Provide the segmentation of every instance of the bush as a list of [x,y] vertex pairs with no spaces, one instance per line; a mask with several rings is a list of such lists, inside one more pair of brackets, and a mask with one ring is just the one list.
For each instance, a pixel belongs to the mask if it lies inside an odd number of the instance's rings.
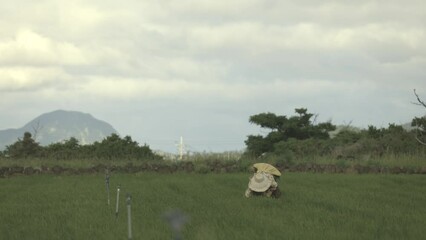
[[196,173],[205,174],[210,172],[210,168],[203,164],[196,164],[195,167],[195,171]]

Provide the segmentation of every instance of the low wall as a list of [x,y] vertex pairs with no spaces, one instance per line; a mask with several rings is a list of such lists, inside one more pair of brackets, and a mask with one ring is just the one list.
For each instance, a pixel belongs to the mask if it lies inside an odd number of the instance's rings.
[[[191,162],[183,162],[179,164],[148,164],[134,165],[130,164],[123,166],[109,166],[100,164],[92,167],[84,168],[68,168],[60,166],[46,167],[47,166],[35,167],[24,167],[18,166],[0,167],[0,177],[6,177],[24,175],[48,174],[65,175],[72,175],[105,173],[107,169],[112,173],[126,173],[149,172],[155,172],[165,174],[169,174],[177,172],[216,173],[248,172],[248,169],[242,169],[237,163],[207,163],[206,165],[196,166]],[[347,173],[354,174],[426,174],[426,167],[419,167],[415,168],[405,167],[389,167],[356,165],[352,166],[341,166],[330,164],[298,164],[290,166],[282,165],[275,166],[282,172],[300,172],[323,173],[339,173],[343,174]]]

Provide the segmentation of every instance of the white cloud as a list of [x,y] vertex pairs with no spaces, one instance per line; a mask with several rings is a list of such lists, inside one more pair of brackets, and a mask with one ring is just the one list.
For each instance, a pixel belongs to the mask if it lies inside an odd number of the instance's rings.
[[94,27],[100,23],[107,18],[106,14],[99,10],[99,8],[93,5],[89,5],[84,1],[74,1],[70,2],[66,1],[61,3],[57,6],[58,10],[58,15],[63,24],[67,25],[71,28],[84,26],[85,28],[89,28]]
[[19,91],[23,90],[32,91],[36,90],[40,88],[44,88],[54,84],[58,85],[61,81],[69,77],[68,75],[59,68],[51,67],[4,67],[0,69],[0,92],[11,91]]
[[[91,0],[63,1],[44,0],[32,2],[6,1],[0,5],[0,90],[2,97],[0,104],[1,110],[19,108],[24,112],[33,114],[59,108],[102,112],[104,116],[121,109],[131,115],[117,116],[116,127],[130,133],[135,129],[121,119],[132,117],[137,123],[140,116],[133,115],[140,104],[180,108],[175,114],[204,116],[198,110],[213,115],[217,112],[234,117],[235,112],[246,115],[237,119],[243,119],[259,111],[291,111],[283,114],[291,114],[296,106],[314,107],[317,113],[357,122],[361,122],[358,118],[381,122],[394,116],[411,115],[403,103],[412,100],[412,89],[417,88],[420,95],[426,91],[426,44],[426,5],[424,1],[412,0],[402,3],[397,0],[383,2],[366,0],[354,1],[264,1],[258,0],[216,1],[210,0],[156,1],[129,0],[125,3],[109,0]],[[226,134],[226,130],[217,129],[212,122],[212,131]],[[374,118],[369,112],[381,110]],[[156,119],[151,124],[165,124]],[[376,108],[370,102],[378,103]]]
[[383,45],[394,47],[385,49],[390,52],[398,51],[399,48],[410,51],[406,54],[426,54],[426,48],[422,43],[426,41],[426,35],[424,29],[410,28],[407,29],[404,25],[397,26],[385,24],[371,24],[347,28],[335,28],[314,23],[302,23],[289,26],[273,25],[265,25],[255,22],[242,22],[210,27],[200,26],[190,29],[191,42],[196,46],[213,50],[223,48],[239,49],[244,52],[255,53],[271,52],[286,49],[305,51],[324,51],[331,50],[368,52]]
[[0,42],[0,64],[31,65],[56,65],[60,64],[71,65],[81,65],[88,64],[91,59],[91,57],[73,44],[66,42],[57,42],[27,29],[22,29],[16,33],[16,37],[12,40]]
[[188,82],[176,80],[177,81],[169,81],[150,79],[143,80],[120,78],[89,77],[88,80],[80,83],[79,89],[87,94],[93,94],[102,97],[120,99],[145,99],[169,97],[174,97],[186,91],[190,90],[191,86]]
[[89,96],[95,96],[100,99],[119,100],[140,100],[191,99],[201,100],[216,99],[241,102],[256,99],[262,101],[267,98],[272,99],[283,97],[288,98],[296,98],[303,96],[307,99],[329,94],[340,94],[344,92],[347,94],[356,94],[367,89],[372,92],[377,87],[372,81],[344,82],[338,82],[327,80],[277,80],[270,82],[257,83],[229,82],[193,82],[184,80],[136,79],[88,77],[85,81],[81,81],[76,83],[79,94]]

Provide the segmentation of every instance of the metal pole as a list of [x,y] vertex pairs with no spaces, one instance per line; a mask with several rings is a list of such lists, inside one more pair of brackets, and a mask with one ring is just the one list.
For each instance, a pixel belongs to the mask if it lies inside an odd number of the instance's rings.
[[118,218],[119,204],[120,187],[120,185],[118,185],[117,190],[116,206],[116,210],[115,213],[116,219]]
[[109,207],[110,204],[110,194],[109,185],[109,181],[110,177],[108,169],[106,171],[105,181],[106,185],[107,197],[107,201]]
[[132,198],[130,193],[127,193],[127,205],[128,221],[128,239],[131,240],[132,238],[132,232],[131,215],[131,198]]

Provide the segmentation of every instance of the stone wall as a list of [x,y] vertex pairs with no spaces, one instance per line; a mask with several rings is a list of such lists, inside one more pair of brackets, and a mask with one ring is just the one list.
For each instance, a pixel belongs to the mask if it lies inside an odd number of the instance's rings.
[[[155,172],[163,174],[169,174],[177,172],[216,173],[248,172],[248,169],[242,169],[237,163],[221,162],[217,161],[208,163],[202,166],[203,171],[199,171],[192,162],[183,162],[179,164],[164,164],[166,163],[152,164],[146,163],[139,165],[130,164],[122,166],[109,166],[100,164],[92,167],[84,168],[68,168],[57,165],[52,167],[40,166],[42,167],[24,167],[18,166],[0,167],[0,178],[23,175],[51,174],[58,175],[69,175],[92,174],[104,173],[107,169],[112,173],[126,173],[149,172]],[[341,166],[330,164],[299,164],[291,166],[279,165],[275,166],[282,172],[300,172],[323,173],[358,174],[426,174],[426,167],[408,168],[410,167],[389,167],[356,165],[352,166]]]

